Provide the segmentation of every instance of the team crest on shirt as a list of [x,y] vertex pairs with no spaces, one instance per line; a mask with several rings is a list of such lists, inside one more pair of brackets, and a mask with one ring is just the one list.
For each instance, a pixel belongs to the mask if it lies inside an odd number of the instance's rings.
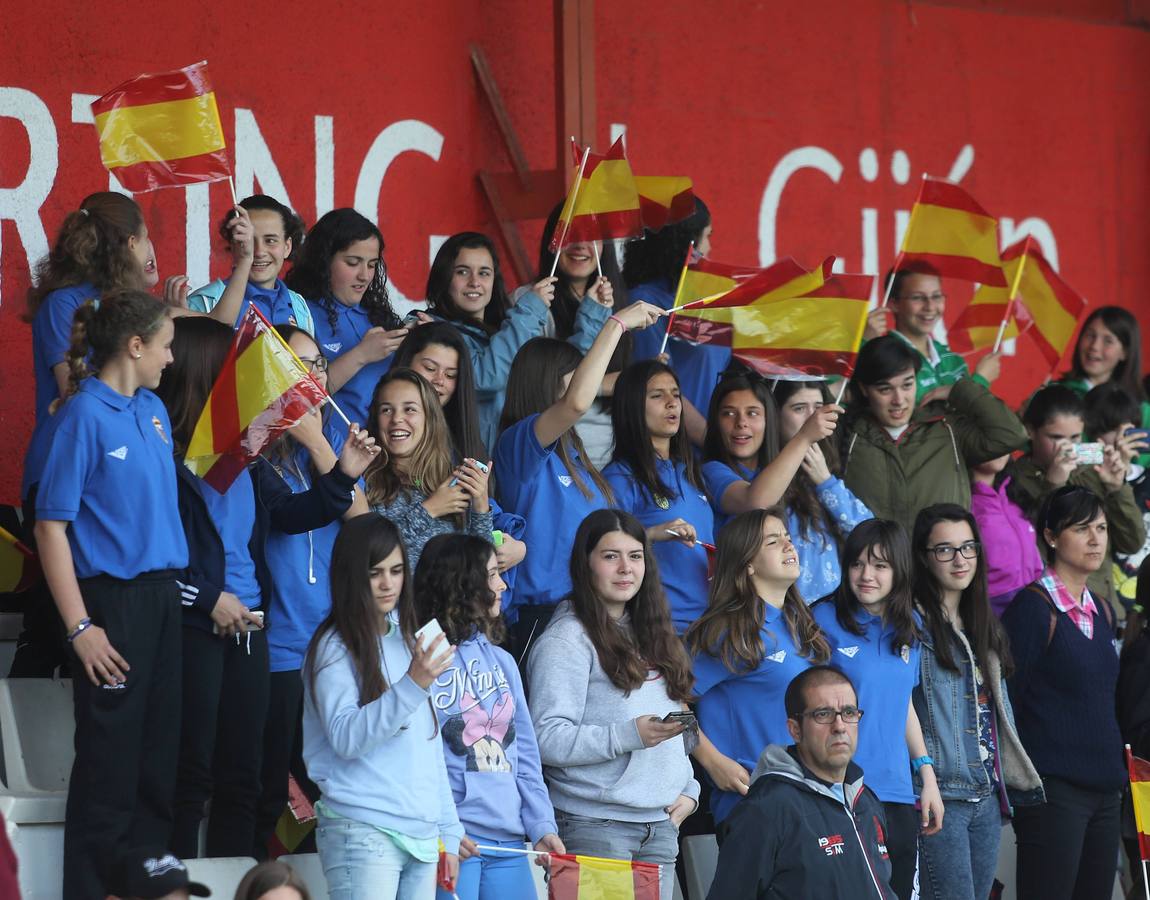
[[784,662],[787,654],[785,650],[779,650],[774,653],[770,654],[765,657],[766,659],[780,664]]
[[669,499],[661,496],[656,496],[654,499],[656,504],[660,509],[665,510],[669,509],[670,505]]
[[125,460],[129,451],[125,445],[118,448],[108,451],[106,455],[121,460]]
[[909,664],[910,654],[910,649],[909,645],[904,644],[900,650],[900,655],[904,664]]
[[342,346],[342,342],[331,343],[323,344],[323,348],[333,353],[338,353]]
[[169,440],[166,434],[161,421],[157,416],[153,416],[152,423],[158,434],[165,444],[169,444]]
[[566,475],[560,475],[557,476],[560,483],[565,487],[569,487],[573,482],[572,476]]
[[840,653],[849,658],[853,659],[860,649],[856,644],[855,646],[837,648]]

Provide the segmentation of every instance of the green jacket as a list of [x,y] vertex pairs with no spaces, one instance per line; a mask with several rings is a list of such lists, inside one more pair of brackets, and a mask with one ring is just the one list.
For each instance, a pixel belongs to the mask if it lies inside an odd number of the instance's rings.
[[1019,419],[1005,404],[972,378],[962,378],[952,388],[943,415],[915,419],[897,441],[865,411],[854,421],[851,431],[844,435],[843,481],[850,490],[871,509],[876,517],[900,521],[910,534],[918,511],[934,503],[953,502],[969,509],[971,497],[969,467],[1014,451],[1026,444],[1027,436]]
[[[1122,608],[1113,577],[1111,552],[1134,553],[1141,549],[1146,539],[1145,526],[1130,483],[1125,484],[1117,491],[1108,491],[1098,475],[1090,466],[1080,466],[1071,473],[1068,480],[1070,484],[1090,489],[1102,498],[1107,521],[1109,542],[1107,559],[1103,566],[1088,579],[1087,586],[1095,597],[1108,600],[1117,614],[1122,615]],[[1015,484],[1024,491],[1033,503],[1035,510],[1045,495],[1057,487],[1046,480],[1044,471],[1027,455],[1009,463],[1007,470]],[[1041,557],[1045,560],[1047,547],[1044,541],[1041,528],[1037,523],[1035,529]]]

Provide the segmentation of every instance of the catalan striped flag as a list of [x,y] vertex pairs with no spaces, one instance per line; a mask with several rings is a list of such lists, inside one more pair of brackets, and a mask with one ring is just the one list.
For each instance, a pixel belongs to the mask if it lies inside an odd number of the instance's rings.
[[1012,288],[983,285],[949,331],[951,348],[963,352],[993,345],[1003,321],[1007,321],[1004,339],[1026,334],[1035,344],[1052,369],[1057,366],[1073,338],[1088,301],[1061,279],[1045,258],[1033,238],[1028,236],[1003,251],[1004,271]]
[[225,492],[241,471],[288,428],[327,399],[327,393],[254,305],[250,303],[195,428],[185,455],[185,466],[221,493]]
[[219,111],[204,60],[182,69],[161,73],[140,75],[117,86],[92,103],[103,164],[128,191],[136,192],[227,179],[231,173]]
[[[581,175],[573,181],[550,243],[551,252],[558,252],[562,244],[640,236],[643,230],[640,200],[635,180],[620,136],[605,155],[589,153]],[[582,152],[573,146],[578,153],[578,161],[582,162]]]
[[[550,854],[549,900],[659,900],[660,866],[656,864],[567,854]],[[673,867],[667,877],[673,877]]]
[[1132,754],[1130,746],[1126,744],[1125,751],[1127,760],[1132,799],[1141,857],[1145,861],[1150,859],[1150,762]]
[[657,231],[667,225],[684,220],[693,214],[695,209],[695,200],[692,180],[684,176],[638,176],[634,178],[639,199],[641,219],[645,228],[652,231]]
[[898,269],[906,269],[925,264],[942,276],[1006,287],[1006,282],[999,253],[997,220],[988,213],[964,190],[951,182],[924,176],[918,199],[912,208],[897,263]]

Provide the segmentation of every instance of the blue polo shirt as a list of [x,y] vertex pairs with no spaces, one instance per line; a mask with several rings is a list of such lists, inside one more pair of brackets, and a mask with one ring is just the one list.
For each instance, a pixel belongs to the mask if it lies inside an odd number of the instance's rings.
[[49,436],[44,431],[50,418],[49,406],[60,396],[53,367],[66,361],[67,353],[71,346],[74,312],[88,300],[98,298],[99,292],[93,285],[86,283],[58,289],[49,293],[43,300],[33,320],[32,334],[33,367],[35,382],[35,422],[33,434],[25,456],[20,497],[27,498],[28,490],[39,481]]
[[[784,698],[786,689],[792,679],[812,664],[808,659],[800,655],[779,608],[765,604],[764,624],[761,633],[765,654],[756,669],[731,672],[719,658],[701,652],[693,658],[697,712],[701,729],[721,753],[738,762],[749,772],[754,772],[760,755],[768,744],[788,745],[793,742],[788,732]],[[740,794],[714,789],[711,794],[711,807],[716,823],[725,819],[740,798]]]
[[[330,324],[328,313],[324,306],[308,299],[308,306],[311,312],[315,329],[315,338],[323,354],[330,360],[335,360],[355,347],[372,327],[367,312],[359,306],[347,306],[336,300],[332,300],[336,313],[336,323],[334,327]],[[393,354],[383,360],[365,365],[334,394],[335,400],[350,420],[366,427],[373,393],[380,378],[389,371],[394,358]]]
[[[682,393],[703,416],[707,415],[711,395],[720,375],[731,362],[731,348],[694,343],[673,337],[666,344],[671,360],[670,364],[679,379]],[[637,361],[651,359],[658,355],[666,332],[667,319],[654,326],[633,332],[633,359]],[[631,301],[641,300],[666,309],[671,309],[674,304],[675,285],[663,280],[640,284],[630,290]]]
[[[300,670],[308,643],[331,608],[330,565],[334,543],[343,521],[338,518],[325,526],[302,533],[291,534],[273,529],[267,534],[265,557],[272,576],[271,593],[268,604],[267,637],[271,672]],[[294,493],[305,493],[310,487],[314,476],[309,453],[298,446],[293,467],[281,466],[275,469]],[[325,434],[337,457],[342,450],[346,433],[342,421],[333,416],[325,427]]]
[[733,517],[722,512],[721,499],[728,487],[738,481],[751,482],[758,473],[739,464],[737,471],[724,462],[717,460],[711,460],[702,464],[702,473],[704,482],[714,515],[714,529],[716,533]]
[[581,522],[591,512],[609,505],[575,453],[572,461],[593,496],[587,498],[574,482],[569,471],[556,453],[557,441],[543,448],[536,437],[533,427],[539,414],[533,414],[512,425],[501,434],[495,447],[494,468],[499,499],[505,507],[526,520],[524,538],[529,553],[517,568],[518,576],[511,607],[504,610],[509,622],[517,621],[519,605],[554,605],[571,591],[569,563],[575,534]]
[[196,483],[211,519],[223,544],[225,561],[224,590],[234,594],[251,610],[261,606],[261,592],[250,548],[255,522],[255,498],[252,478],[242,472],[222,494],[199,478]]
[[105,575],[127,580],[150,571],[186,568],[188,561],[188,550],[179,514],[169,418],[163,403],[152,392],[142,388],[132,397],[123,396],[93,376],[82,380],[78,391],[56,414],[55,432],[39,484],[36,509],[38,521],[69,521],[68,533],[77,578]]
[[[282,280],[276,279],[273,289],[265,289],[249,281],[245,287],[245,294],[235,323],[237,327],[242,321],[249,305],[254,305],[272,325],[294,325],[314,335],[313,317],[306,302],[301,296],[288,288]],[[218,279],[191,293],[188,298],[188,308],[208,314],[218,303],[227,287],[225,280]]]
[[827,599],[812,606],[812,614],[826,636],[832,651],[830,664],[849,676],[855,685],[859,707],[865,712],[859,724],[858,746],[853,760],[862,768],[866,783],[883,802],[914,803],[916,799],[913,787],[909,752],[905,738],[907,715],[914,687],[919,683],[921,644],[917,642],[897,653],[892,651],[893,627],[883,625],[882,619],[858,610],[856,620],[864,627],[865,635],[856,635],[841,626],[837,620],[833,600]]
[[[697,541],[713,544],[713,513],[705,491],[695,488],[687,479],[684,465],[659,458],[656,468],[661,479],[673,492],[673,496],[658,504],[635,480],[626,464],[617,461],[602,470],[615,495],[616,506],[633,514],[646,527],[681,518],[696,528]],[[705,610],[707,605],[708,569],[707,552],[697,543],[691,547],[676,539],[654,543],[654,552],[676,631],[681,635]]]

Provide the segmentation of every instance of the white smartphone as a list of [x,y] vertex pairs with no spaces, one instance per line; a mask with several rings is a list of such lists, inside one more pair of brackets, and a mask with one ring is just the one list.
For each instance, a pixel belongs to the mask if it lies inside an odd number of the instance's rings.
[[436,638],[444,633],[437,618],[433,618],[415,632],[416,643],[419,644],[422,637],[422,646],[425,652],[429,648]]

